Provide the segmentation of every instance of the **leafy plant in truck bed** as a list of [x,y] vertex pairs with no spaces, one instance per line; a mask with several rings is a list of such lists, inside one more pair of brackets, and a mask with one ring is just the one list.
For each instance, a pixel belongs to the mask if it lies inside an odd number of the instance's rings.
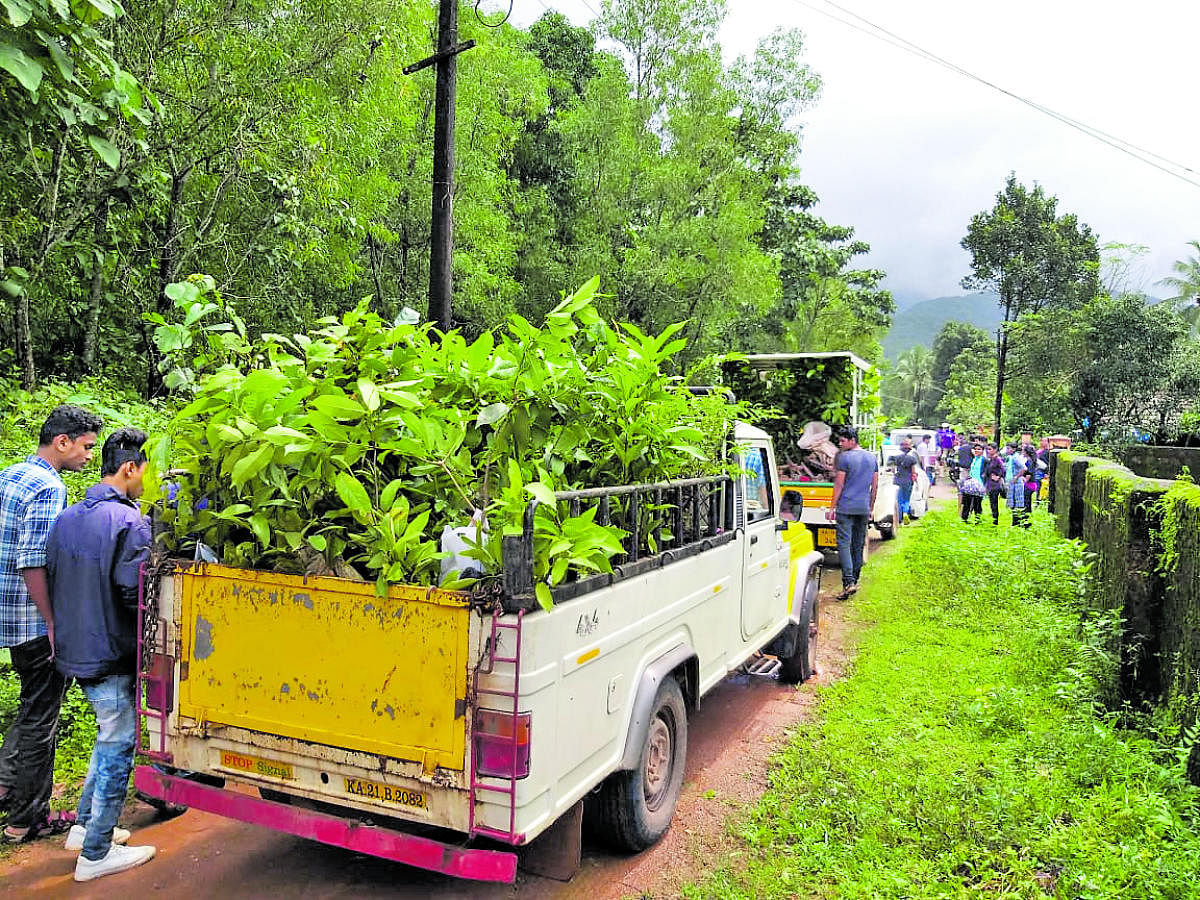
[[535,571],[543,604],[549,602],[548,586],[580,574],[609,570],[625,532],[594,521],[594,511],[574,516],[552,496],[556,490],[682,478],[723,471],[721,451],[735,409],[719,397],[693,397],[668,370],[685,342],[674,337],[679,325],[650,337],[631,325],[609,326],[593,308],[596,278],[558,305],[539,328],[520,316],[469,343],[457,331],[442,335],[426,324],[384,321],[363,303],[340,319],[326,319],[310,334],[264,336],[254,342],[205,275],[169,287],[181,320],[155,319],[156,337],[167,358],[168,382],[193,397],[151,442],[149,455],[158,474],[181,469],[165,513],[174,550],[184,551],[198,540],[210,545],[231,565],[312,573],[316,561],[332,568],[348,563],[383,589],[390,583],[437,584],[442,569],[439,542],[444,528],[468,526],[476,509],[486,514],[487,532],[474,531],[478,569],[491,575],[501,571],[501,535],[519,534],[529,500],[539,501],[535,524]]

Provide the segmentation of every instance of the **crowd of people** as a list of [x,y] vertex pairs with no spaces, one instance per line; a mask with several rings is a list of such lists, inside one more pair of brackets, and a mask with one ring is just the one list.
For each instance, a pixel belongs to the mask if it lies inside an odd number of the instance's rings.
[[[74,405],[54,408],[41,429],[36,453],[0,472],[0,647],[7,648],[20,683],[20,705],[0,747],[0,810],[8,813],[1,840],[21,844],[45,834],[65,835],[65,849],[77,852],[74,880],[86,881],[138,866],[156,855],[154,846],[125,846],[131,833],[116,824],[124,805],[134,760],[137,729],[135,689],[139,568],[150,553],[151,527],[137,505],[147,461],[142,449],[148,435],[135,428],[118,428],[103,442],[99,482],[88,489],[83,500],[70,506],[61,472],[81,470],[91,459],[104,423],[100,417]],[[98,732],[76,813],[50,811],[57,724],[66,688],[74,679],[94,709]]]
[[[938,467],[947,472],[958,489],[960,514],[963,521],[983,521],[985,496],[994,525],[999,525],[1001,497],[1011,511],[1013,525],[1028,527],[1030,511],[1041,495],[1049,464],[1050,439],[1044,438],[1035,446],[1032,432],[1022,432],[1020,439],[998,446],[981,435],[961,435],[944,422],[934,435],[924,435],[915,443],[910,435],[901,436],[892,479],[897,489],[893,524],[898,528],[908,516],[913,487],[919,478],[928,477],[932,483]],[[842,575],[842,590],[837,598],[846,599],[857,591],[863,563],[863,546],[879,488],[879,461],[876,454],[859,447],[857,430],[848,426],[839,431],[833,497],[826,519],[836,523],[837,544]]]
[[1028,527],[1030,511],[1039,498],[1048,469],[1050,441],[1044,437],[1035,447],[1032,432],[1023,432],[1019,441],[1008,442],[1000,446],[980,435],[961,437],[951,433],[946,462],[959,472],[956,481],[959,494],[960,514],[963,521],[981,522],[984,514],[983,503],[986,496],[993,524],[999,525],[1001,496],[1012,513],[1012,525]]

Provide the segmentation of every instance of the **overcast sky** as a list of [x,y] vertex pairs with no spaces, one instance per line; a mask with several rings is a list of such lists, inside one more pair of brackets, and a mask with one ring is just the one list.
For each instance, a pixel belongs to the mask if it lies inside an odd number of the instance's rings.
[[[866,263],[888,272],[887,287],[904,296],[932,297],[962,293],[959,282],[969,269],[969,257],[958,245],[973,214],[991,207],[1010,170],[1027,185],[1037,182],[1059,199],[1059,212],[1074,212],[1105,241],[1144,244],[1150,249],[1132,286],[1166,297],[1170,290],[1156,284],[1188,250],[1187,240],[1200,238],[1200,189],[1142,163],[1006,96],[822,15],[814,7],[848,18],[820,0],[728,0],[729,14],[720,39],[728,57],[752,52],[758,40],[776,27],[799,27],[807,37],[807,60],[825,84],[818,103],[803,115],[802,179],[821,196],[819,211],[829,222],[852,225],[873,249]],[[836,0],[842,7],[1007,90],[1200,172],[1200,121],[1192,107],[1196,79],[1195,40],[1200,31],[1200,4],[1175,0],[1145,0],[1137,5],[1109,0],[1009,0],[984,3],[967,0]],[[526,27],[550,7],[585,25],[601,0],[515,0],[513,22]]]

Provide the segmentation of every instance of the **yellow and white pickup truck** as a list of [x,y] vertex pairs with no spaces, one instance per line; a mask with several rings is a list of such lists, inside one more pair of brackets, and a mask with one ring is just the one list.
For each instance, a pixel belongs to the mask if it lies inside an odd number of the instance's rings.
[[635,534],[613,572],[557,586],[553,608],[545,612],[533,599],[531,503],[524,536],[506,538],[503,589],[485,595],[399,585],[380,598],[373,586],[339,578],[295,576],[183,562],[148,571],[143,590],[140,688],[144,765],[135,773],[136,788],[148,796],[471,880],[512,881],[520,848],[555,826],[577,848],[584,798],[600,835],[633,852],[656,842],[669,827],[682,784],[687,747],[687,719],[706,692],[743,664],[775,666],[781,679],[798,683],[814,671],[820,555],[803,525],[779,519],[778,478],[768,435],[740,424],[734,439],[762,460],[767,489],[747,496],[746,479],[712,478],[560,493],[573,510],[597,504],[602,520],[612,504],[668,509],[670,527],[652,555],[640,555]]

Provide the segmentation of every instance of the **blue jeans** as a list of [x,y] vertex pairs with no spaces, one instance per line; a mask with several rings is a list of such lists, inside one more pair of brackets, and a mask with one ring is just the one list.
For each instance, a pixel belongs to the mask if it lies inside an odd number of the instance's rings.
[[863,564],[863,550],[866,537],[869,515],[843,513],[838,511],[836,523],[837,547],[842,573],[843,588],[857,583]]
[[911,479],[908,479],[903,482],[897,484],[897,513],[898,517],[896,525],[901,525],[905,515],[909,514],[911,503],[911,498],[914,486]]
[[123,809],[134,760],[136,736],[135,683],[133,675],[115,675],[81,686],[95,713],[98,732],[77,812],[77,821],[87,829],[81,856],[92,861],[102,859],[110,849],[113,830]]

